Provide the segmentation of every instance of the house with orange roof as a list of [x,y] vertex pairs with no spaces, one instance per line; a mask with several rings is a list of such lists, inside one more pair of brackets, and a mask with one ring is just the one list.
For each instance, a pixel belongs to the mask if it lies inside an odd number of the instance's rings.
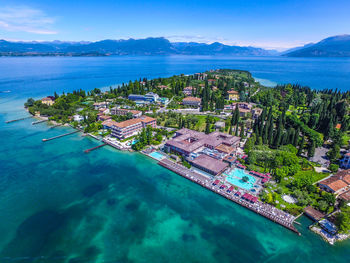
[[111,112],[112,114],[113,115],[126,116],[130,113],[132,114],[133,118],[136,118],[141,117],[142,113],[142,112],[137,110],[123,109],[118,108],[114,107]]
[[184,95],[188,96],[192,95],[193,91],[193,87],[191,86],[187,86],[189,87],[185,87],[183,91]]
[[103,113],[99,113],[98,115],[97,113],[97,117],[98,121],[105,121],[111,119],[111,116],[105,115]]
[[327,178],[323,180],[318,183],[319,187],[323,190],[337,195],[340,195],[350,190],[350,169],[346,170],[340,171],[338,173]]
[[112,136],[113,136],[119,139],[125,139],[132,136],[137,135],[142,129],[147,127],[148,126],[152,126],[150,127],[156,128],[156,119],[143,115],[142,117],[127,120],[122,122],[116,123],[113,124],[112,129]]
[[230,90],[226,93],[228,93],[228,99],[231,100],[235,100],[233,101],[239,100],[239,93],[237,91],[233,90]]
[[182,102],[184,106],[188,106],[199,107],[201,104],[201,100],[200,98],[192,97],[188,97],[184,98]]
[[47,104],[45,105],[52,106],[55,102],[55,97],[51,96],[48,96],[42,99],[41,100],[42,104]]
[[111,129],[112,127],[112,126],[117,124],[117,122],[111,119],[109,119],[102,122],[102,124],[104,129]]

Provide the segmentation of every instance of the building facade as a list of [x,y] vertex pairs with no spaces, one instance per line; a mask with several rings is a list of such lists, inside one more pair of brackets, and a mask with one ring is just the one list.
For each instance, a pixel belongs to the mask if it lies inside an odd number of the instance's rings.
[[342,159],[340,161],[340,167],[344,169],[350,169],[350,153],[346,153]]
[[147,103],[156,103],[159,99],[159,95],[155,93],[151,92],[148,93],[144,95],[136,94],[130,94],[128,97],[129,100]]
[[191,96],[193,93],[193,87],[191,86],[187,86],[189,87],[185,87],[183,91],[184,95],[189,96]]
[[141,116],[140,118],[136,118],[117,123],[114,123],[112,127],[112,136],[113,136],[119,139],[125,139],[132,136],[136,135],[143,129],[141,128],[145,128],[148,126],[152,126],[150,127],[156,128],[156,119],[146,116]]
[[201,99],[200,98],[192,97],[187,97],[185,98],[184,98],[182,102],[184,106],[200,107],[201,103]]
[[342,194],[350,190],[350,169],[346,170],[340,171],[334,175],[331,176],[323,180],[318,183],[319,187],[323,190],[337,195]]
[[256,108],[252,109],[252,117],[254,120],[259,118],[262,113],[263,110],[260,108]]
[[47,96],[49,97],[46,97],[42,99],[41,100],[42,104],[47,104],[45,105],[52,106],[55,102],[55,97],[51,96]]
[[107,102],[95,102],[93,105],[95,110],[99,110],[101,108],[107,108],[109,104],[109,102],[105,101]]
[[141,111],[125,109],[115,108],[117,107],[113,108],[112,107],[111,113],[112,115],[125,116],[129,114],[130,113],[132,114],[133,118],[136,118],[141,117],[142,113]]
[[229,90],[228,93],[228,98],[229,100],[233,100],[235,101],[239,100],[239,93],[237,91],[233,90]]

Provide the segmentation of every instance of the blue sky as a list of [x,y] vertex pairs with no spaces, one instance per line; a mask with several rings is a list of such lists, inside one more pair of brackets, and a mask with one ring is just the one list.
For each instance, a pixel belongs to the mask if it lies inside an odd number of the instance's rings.
[[33,0],[29,1],[17,0],[0,0],[0,39],[17,40],[36,40],[95,41],[105,39],[118,39],[156,37],[165,37],[172,41],[192,41],[210,43],[216,41],[232,45],[247,45],[268,48],[275,48],[280,49],[293,47],[312,42],[316,42],[328,36],[350,33],[350,0],[241,0],[221,1],[206,0],[196,1],[187,0],[175,1],[158,0],[136,1],[101,0],[97,1],[87,0]]

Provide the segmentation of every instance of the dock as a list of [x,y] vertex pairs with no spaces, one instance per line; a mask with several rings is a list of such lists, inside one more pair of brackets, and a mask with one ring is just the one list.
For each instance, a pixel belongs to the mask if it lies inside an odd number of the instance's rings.
[[35,125],[41,123],[49,121],[47,120],[39,120],[31,123],[33,124],[31,125]]
[[176,173],[189,180],[198,184],[207,189],[224,197],[229,200],[234,202],[274,222],[299,235],[300,235],[299,231],[295,228],[293,224],[295,220],[295,217],[268,204],[258,201],[253,204],[243,199],[239,196],[236,196],[233,192],[229,193],[223,189],[220,189],[219,185],[213,185],[213,179],[210,179],[200,174],[190,170],[182,165],[175,163],[167,159],[164,159],[160,161],[159,160],[158,164]]
[[55,139],[70,135],[76,133],[81,132],[78,130],[64,134],[60,135],[50,138],[46,139],[42,139],[43,142],[49,141]]
[[83,152],[88,153],[94,150],[105,146],[109,144],[105,143],[104,144],[96,146],[92,148],[88,149]]
[[50,130],[51,129],[62,126],[62,124],[55,124],[57,125],[50,126]]
[[4,122],[6,123],[10,123],[18,121],[27,119],[32,118],[32,116],[28,116],[26,117],[25,117],[17,119],[6,121]]

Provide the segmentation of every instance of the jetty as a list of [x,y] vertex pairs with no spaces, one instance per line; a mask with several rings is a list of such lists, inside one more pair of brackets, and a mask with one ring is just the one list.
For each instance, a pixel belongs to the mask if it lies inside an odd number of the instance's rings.
[[49,121],[47,120],[39,120],[31,123],[33,124],[31,125],[35,125],[41,123]]
[[57,125],[50,126],[50,130],[51,129],[62,126],[62,124],[55,124]]
[[96,146],[92,148],[88,149],[83,152],[88,153],[94,150],[105,146],[109,144],[105,143],[104,144]]
[[32,116],[28,116],[26,117],[25,117],[17,119],[6,121],[4,122],[6,123],[10,123],[18,121],[27,119],[32,118]]
[[81,131],[79,130],[78,130],[64,134],[56,136],[46,139],[42,139],[43,143],[44,142],[60,138],[66,136],[79,132]]
[[213,179],[206,177],[179,164],[173,162],[167,159],[164,159],[160,161],[159,160],[158,164],[178,174],[187,179],[200,185],[205,188],[222,196],[229,200],[234,202],[274,222],[300,235],[299,231],[295,228],[293,224],[295,220],[295,217],[268,204],[259,201],[252,203],[244,199],[238,191],[237,192],[225,190],[221,183],[217,183],[218,179]]

